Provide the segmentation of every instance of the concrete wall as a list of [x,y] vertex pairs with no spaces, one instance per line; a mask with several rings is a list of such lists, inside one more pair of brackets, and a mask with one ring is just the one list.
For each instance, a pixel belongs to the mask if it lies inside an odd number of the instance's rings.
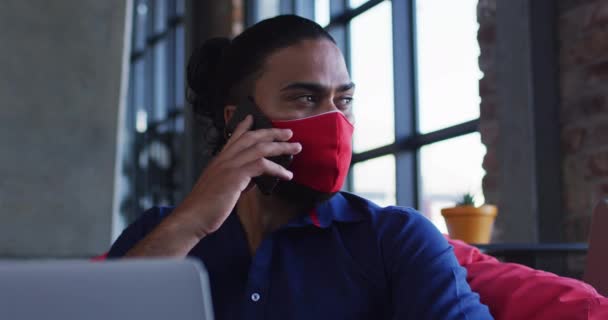
[[125,39],[129,3],[125,0],[68,0],[56,1],[34,0],[2,0],[0,7],[0,147],[0,258],[86,257],[107,250],[112,235],[115,164],[120,113],[121,79],[124,75],[126,62]]

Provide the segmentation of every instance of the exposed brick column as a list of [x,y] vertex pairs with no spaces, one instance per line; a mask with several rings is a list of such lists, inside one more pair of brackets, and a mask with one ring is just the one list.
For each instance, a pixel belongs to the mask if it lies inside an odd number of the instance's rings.
[[[586,241],[592,207],[600,198],[608,196],[608,2],[600,0],[558,0],[558,39],[560,78],[560,118],[562,149],[563,208],[566,215],[565,225],[556,227],[564,228],[567,241]],[[484,194],[487,202],[500,204],[501,194],[498,183],[500,168],[497,160],[498,138],[500,130],[496,116],[498,101],[496,86],[496,34],[496,0],[480,0],[478,4],[478,20],[479,24],[478,39],[481,52],[479,59],[480,70],[485,74],[478,85],[481,99],[480,112],[480,133],[487,150],[483,165],[486,172],[483,182]]]
[[559,0],[559,45],[561,97],[562,104],[560,112],[562,145],[564,210],[567,215],[565,230],[569,241],[586,241],[592,206],[602,197],[608,196],[608,2],[599,0],[594,1],[584,0]]

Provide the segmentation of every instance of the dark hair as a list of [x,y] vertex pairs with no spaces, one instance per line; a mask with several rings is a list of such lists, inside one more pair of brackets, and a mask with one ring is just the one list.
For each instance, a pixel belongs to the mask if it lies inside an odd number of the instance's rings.
[[224,143],[223,132],[225,126],[223,117],[224,107],[230,104],[237,104],[251,89],[253,83],[261,73],[265,61],[271,54],[280,49],[290,46],[307,39],[326,39],[335,43],[330,34],[315,22],[295,15],[282,15],[259,22],[247,29],[231,41],[227,38],[215,38],[205,41],[190,57],[187,68],[188,100],[191,104],[195,115],[201,117],[211,119],[215,128],[219,131],[219,139],[216,143],[221,147]]

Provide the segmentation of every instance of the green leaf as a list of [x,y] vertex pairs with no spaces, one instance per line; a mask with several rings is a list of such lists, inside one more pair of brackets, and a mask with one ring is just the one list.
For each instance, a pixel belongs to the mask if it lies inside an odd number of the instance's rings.
[[469,193],[467,193],[463,195],[461,199],[457,204],[459,206],[474,206],[475,204],[475,199],[473,195]]

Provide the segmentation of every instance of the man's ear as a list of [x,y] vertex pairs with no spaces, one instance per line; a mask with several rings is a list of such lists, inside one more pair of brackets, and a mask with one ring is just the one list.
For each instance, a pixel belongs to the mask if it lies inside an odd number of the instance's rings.
[[224,116],[225,124],[229,124],[228,123],[234,114],[236,110],[236,106],[234,105],[226,105],[224,109]]

